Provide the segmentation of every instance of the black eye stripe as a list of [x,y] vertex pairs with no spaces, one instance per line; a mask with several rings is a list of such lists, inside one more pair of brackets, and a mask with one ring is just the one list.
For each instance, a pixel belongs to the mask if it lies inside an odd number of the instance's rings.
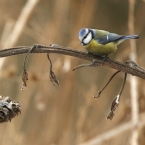
[[83,41],[86,37],[87,39],[87,37],[90,32],[88,32],[87,35],[84,36]]
[[91,33],[90,29],[87,34],[86,34],[82,40],[82,43],[84,39],[88,37],[86,36],[90,35],[88,34]]
[[[90,33],[93,40],[94,36],[94,35],[92,30],[89,30],[88,32],[84,37],[81,42],[82,45],[84,46],[88,44],[88,43],[85,43],[84,40],[84,38],[85,40]],[[89,43],[90,41],[91,41],[90,39]]]

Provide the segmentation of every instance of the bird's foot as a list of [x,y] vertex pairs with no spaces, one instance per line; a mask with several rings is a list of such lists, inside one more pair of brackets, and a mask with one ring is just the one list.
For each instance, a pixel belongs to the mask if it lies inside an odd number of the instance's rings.
[[109,60],[108,54],[104,56],[102,60],[102,65],[108,58]]
[[106,55],[102,57],[103,56],[96,55],[90,52],[89,52],[86,54],[92,55],[96,57],[98,57],[102,58],[102,65],[108,58],[109,60],[108,54],[106,54]]

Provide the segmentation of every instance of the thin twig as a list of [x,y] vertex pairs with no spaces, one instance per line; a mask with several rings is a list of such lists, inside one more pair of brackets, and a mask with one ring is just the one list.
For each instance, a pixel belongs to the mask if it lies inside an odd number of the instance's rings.
[[[95,63],[95,60],[93,60],[93,62],[89,64],[83,64],[79,65],[74,68],[73,69],[74,72],[75,70],[83,67],[97,67],[102,65],[100,64]],[[103,63],[103,62],[102,61],[102,63]]]
[[103,91],[108,85],[110,82],[115,76],[116,75],[121,71],[118,71],[114,73],[106,84],[101,90],[96,93],[93,97],[96,98],[100,97],[100,96]]
[[107,119],[108,119],[112,120],[114,115],[115,115],[114,112],[117,108],[119,104],[121,95],[125,85],[127,76],[127,73],[125,73],[123,83],[121,89],[119,93],[115,98],[112,103],[111,108],[111,110],[107,117]]
[[28,56],[28,54],[36,48],[36,50],[39,46],[40,45],[35,45],[31,47],[26,54],[24,58],[23,64],[23,68],[22,81],[23,81],[20,87],[21,87],[21,90],[25,90],[24,89],[27,85],[26,81],[28,80],[28,74],[26,70],[26,60]]
[[123,83],[121,89],[119,93],[119,96],[121,96],[123,90],[126,82],[127,74],[126,72],[124,75],[124,78]]
[[23,65],[23,70],[26,70],[26,60],[28,56],[28,54],[36,47],[31,47],[26,54],[24,58]]
[[59,81],[56,76],[52,69],[52,62],[49,56],[49,53],[47,53],[47,57],[50,63],[50,71],[49,76],[50,80],[53,84],[55,87],[55,84],[59,85]]

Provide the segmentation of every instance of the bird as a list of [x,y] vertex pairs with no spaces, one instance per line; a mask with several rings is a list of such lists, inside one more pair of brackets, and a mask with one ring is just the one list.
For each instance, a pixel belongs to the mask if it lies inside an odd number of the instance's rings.
[[94,55],[100,56],[104,56],[106,57],[110,54],[115,52],[117,50],[117,46],[124,41],[128,39],[138,39],[139,37],[139,35],[119,35],[115,33],[111,33],[107,31],[103,30],[94,29],[86,28],[82,28],[79,32],[79,38],[80,42],[83,46],[88,52]]

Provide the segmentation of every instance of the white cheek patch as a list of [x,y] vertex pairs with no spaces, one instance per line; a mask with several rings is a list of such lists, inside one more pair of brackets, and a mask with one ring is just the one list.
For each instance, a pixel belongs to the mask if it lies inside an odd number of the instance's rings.
[[92,39],[92,36],[91,31],[83,41],[84,44],[88,44]]

